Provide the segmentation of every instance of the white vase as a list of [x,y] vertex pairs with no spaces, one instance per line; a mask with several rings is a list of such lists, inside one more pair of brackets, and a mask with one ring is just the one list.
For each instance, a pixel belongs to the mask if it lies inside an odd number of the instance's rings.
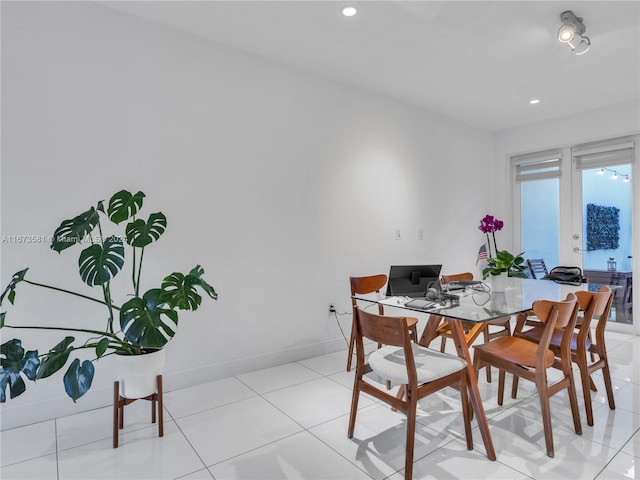
[[492,291],[495,292],[505,292],[507,282],[508,274],[506,273],[502,273],[499,275],[492,275],[491,279]]
[[116,355],[117,361],[117,373],[120,384],[120,395],[125,398],[132,399],[137,399],[144,398],[157,392],[157,376],[162,374],[162,370],[165,363],[165,352],[163,348],[152,352],[140,355]]

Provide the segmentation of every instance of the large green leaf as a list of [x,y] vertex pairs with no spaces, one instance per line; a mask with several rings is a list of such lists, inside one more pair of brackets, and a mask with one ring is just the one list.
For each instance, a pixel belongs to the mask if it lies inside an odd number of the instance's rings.
[[99,221],[99,214],[93,206],[91,209],[70,220],[64,220],[54,233],[51,248],[55,251],[59,252],[78,243],[95,228]]
[[162,348],[175,333],[178,322],[178,314],[174,310],[162,308],[161,289],[152,289],[145,293],[143,298],[135,297],[124,304],[120,311],[120,326],[127,340],[144,348]]
[[201,278],[204,273],[204,269],[198,265],[191,270],[188,275],[176,272],[164,278],[162,285],[162,300],[172,308],[176,307],[182,310],[196,310],[201,303],[202,298],[198,293],[195,287],[201,287],[212,299],[217,300],[217,294],[211,285]]
[[127,243],[135,247],[145,247],[158,239],[164,232],[167,225],[167,221],[165,215],[160,212],[150,215],[147,222],[141,219],[136,220],[128,224],[126,228],[126,237]]
[[107,214],[112,221],[117,224],[134,216],[139,211],[142,206],[145,195],[144,193],[140,191],[134,195],[124,189],[111,196],[107,210]]
[[176,307],[182,310],[196,310],[202,301],[202,297],[197,292],[192,284],[188,275],[186,276],[179,272],[175,272],[163,279],[162,286],[162,300],[168,304],[172,308]]
[[70,354],[74,347],[70,347],[74,340],[74,337],[68,336],[50,350],[47,354],[43,355],[43,358],[37,372],[37,379],[46,378],[50,376],[59,370],[65,365]]
[[113,278],[123,267],[125,254],[122,240],[114,236],[106,239],[102,245],[95,244],[82,251],[79,260],[79,270],[82,279],[88,286],[101,285]]
[[91,361],[86,360],[81,363],[79,359],[75,358],[63,378],[66,393],[75,402],[90,389],[94,375],[94,367]]
[[15,294],[15,289],[17,284],[23,280],[29,268],[27,268],[14,274],[10,282],[6,288],[0,296],[0,307],[7,293],[10,303],[14,304]]
[[187,276],[190,283],[194,285],[202,288],[212,299],[217,300],[218,296],[216,292],[212,286],[205,281],[202,277],[204,273],[204,269],[199,265],[198,265],[192,269]]
[[6,402],[6,387],[9,386],[10,390],[10,397],[14,398],[20,395],[25,391],[26,387],[23,379],[21,373],[25,375],[29,380],[35,380],[38,367],[40,363],[37,350],[25,352],[19,339],[13,339],[0,346],[0,403]]

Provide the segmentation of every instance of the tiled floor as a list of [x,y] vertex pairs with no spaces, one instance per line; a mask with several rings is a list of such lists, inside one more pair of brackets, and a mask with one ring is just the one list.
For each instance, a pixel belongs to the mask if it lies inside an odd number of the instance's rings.
[[[157,438],[157,428],[149,424],[149,403],[140,401],[126,407],[126,424],[117,450],[112,448],[110,407],[1,432],[1,479],[90,479],[99,478],[138,479],[182,478],[187,479],[403,479],[405,426],[404,416],[369,398],[361,399],[354,439],[346,437],[352,375],[344,371],[346,352],[338,352],[165,394],[165,438]],[[608,345],[614,379],[616,411],[608,409],[601,373],[594,375],[599,391],[593,394],[595,426],[587,427],[583,412],[583,436],[575,435],[565,393],[552,398],[556,458],[547,458],[534,385],[522,381],[518,400],[507,398],[503,407],[496,405],[497,374],[489,385],[481,374],[480,388],[498,458],[494,463],[487,459],[478,429],[474,428],[475,450],[466,450],[457,393],[448,389],[420,402],[421,413],[416,434],[414,477],[442,479],[639,479],[640,471],[633,466],[640,461],[640,338],[608,333]]]

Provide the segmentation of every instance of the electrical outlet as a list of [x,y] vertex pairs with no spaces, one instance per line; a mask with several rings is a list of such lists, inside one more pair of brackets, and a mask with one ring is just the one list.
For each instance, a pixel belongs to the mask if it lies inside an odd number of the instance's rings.
[[335,313],[336,311],[334,303],[329,303],[329,313]]

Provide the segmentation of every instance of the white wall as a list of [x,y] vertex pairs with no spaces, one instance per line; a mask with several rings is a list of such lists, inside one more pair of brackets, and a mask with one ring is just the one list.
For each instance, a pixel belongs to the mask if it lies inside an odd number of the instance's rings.
[[[143,288],[155,287],[164,275],[201,264],[220,296],[219,302],[206,302],[199,311],[181,316],[180,329],[167,350],[166,391],[346,347],[335,319],[327,315],[327,304],[334,301],[341,313],[349,310],[348,276],[387,272],[390,264],[443,262],[445,272],[473,269],[482,234],[476,229],[480,218],[489,211],[492,135],[359,90],[321,80],[260,59],[87,2],[2,2],[2,110],[1,235],[50,235],[62,220],[75,216],[121,188],[146,192],[146,213],[162,210],[168,217],[167,234],[147,251]],[[2,405],[2,429],[109,404],[114,373],[111,358],[99,361],[92,390],[75,405],[64,393],[61,375],[31,384],[25,394]],[[24,244],[6,241],[1,244],[1,283],[4,288],[14,272],[28,266],[30,278],[85,291],[75,269],[79,248],[54,254],[47,243]],[[7,323],[71,322],[101,327],[107,315],[99,309],[21,284],[15,306],[7,313]],[[0,331],[3,343],[20,333],[27,349],[52,347],[63,336],[4,329]],[[344,314],[339,321],[348,335],[351,317]],[[128,271],[116,280],[128,285]],[[404,239],[393,240],[396,227]],[[418,240],[418,229],[424,229],[424,240]]]

